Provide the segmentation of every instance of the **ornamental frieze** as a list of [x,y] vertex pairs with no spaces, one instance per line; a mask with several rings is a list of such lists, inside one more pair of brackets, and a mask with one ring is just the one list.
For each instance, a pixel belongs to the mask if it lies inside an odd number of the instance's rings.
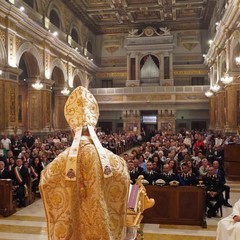
[[159,94],[155,95],[136,95],[126,96],[126,101],[141,101],[145,102],[158,101],[171,100],[171,95],[169,94]]
[[196,70],[198,69],[194,70],[196,69],[192,70],[193,69],[189,70],[174,70],[174,74],[175,76],[178,75],[204,75],[208,74],[208,70],[202,69]]
[[109,102],[112,101],[110,102],[116,101],[120,102],[118,101],[123,101],[123,97],[125,96],[95,96],[96,100],[100,102],[103,102],[101,101],[105,102]]
[[196,94],[188,93],[190,94],[185,93],[183,94],[176,94],[176,100],[186,100],[190,101],[199,100],[207,99],[205,95],[203,94],[205,93]]
[[96,76],[98,78],[107,78],[122,77],[127,78],[127,72],[110,72],[108,73],[104,72],[106,73],[97,73]]

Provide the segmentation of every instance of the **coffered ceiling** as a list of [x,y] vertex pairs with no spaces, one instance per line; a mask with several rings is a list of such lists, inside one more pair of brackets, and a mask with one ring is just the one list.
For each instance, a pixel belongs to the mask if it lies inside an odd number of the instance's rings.
[[136,28],[142,28],[150,25],[158,27],[167,27],[172,30],[202,29],[207,28],[217,0],[64,0],[68,7],[96,34],[107,33],[128,32],[129,29]]

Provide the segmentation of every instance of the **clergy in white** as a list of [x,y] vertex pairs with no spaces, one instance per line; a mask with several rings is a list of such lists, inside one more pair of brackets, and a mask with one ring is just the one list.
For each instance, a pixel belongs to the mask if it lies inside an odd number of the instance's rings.
[[220,222],[219,220],[217,231],[217,240],[240,240],[240,200],[237,200],[239,201],[235,203],[232,214],[225,218],[223,218]]

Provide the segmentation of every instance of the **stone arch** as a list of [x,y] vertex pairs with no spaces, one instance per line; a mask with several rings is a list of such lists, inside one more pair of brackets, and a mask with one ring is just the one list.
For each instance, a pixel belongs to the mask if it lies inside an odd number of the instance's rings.
[[33,44],[29,42],[26,42],[22,44],[18,50],[16,56],[16,63],[19,68],[19,66],[20,60],[23,55],[24,57],[24,59],[28,65],[27,68],[29,76],[29,77],[33,77],[38,75],[43,76],[44,70],[42,60],[39,53],[37,49]]
[[0,65],[6,65],[7,63],[7,55],[6,50],[2,41],[1,39],[0,41]]
[[76,87],[74,83],[76,80],[77,77],[80,81],[82,87],[83,85],[84,87],[84,76],[80,70],[79,69],[75,69],[73,73],[72,81],[70,82],[69,80],[69,85],[71,88]]
[[57,58],[53,60],[50,66],[50,76],[52,76],[54,68],[57,67],[61,70],[62,70],[62,71],[64,78],[64,82],[68,81],[67,80],[67,70],[65,65],[62,60],[61,60],[58,58]]
[[56,0],[57,1],[51,1],[48,7],[47,11],[47,15],[50,20],[50,15],[52,10],[55,11],[59,18],[60,24],[59,29],[63,31],[64,33],[65,31],[65,27],[64,22],[65,22],[63,17],[64,15],[61,10],[58,6],[61,6],[62,3],[60,1]]

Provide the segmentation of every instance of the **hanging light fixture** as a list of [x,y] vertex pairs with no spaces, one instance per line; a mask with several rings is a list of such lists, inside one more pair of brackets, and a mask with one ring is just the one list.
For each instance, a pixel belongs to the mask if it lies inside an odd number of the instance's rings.
[[229,76],[229,74],[227,73],[225,73],[224,77],[221,78],[221,82],[223,82],[225,84],[231,84],[229,83],[233,82],[233,77]]
[[220,86],[218,84],[214,84],[211,88],[212,91],[214,92],[218,92],[220,90]]
[[70,91],[67,87],[63,87],[65,88],[61,91],[62,94],[66,96],[69,95]]
[[211,97],[213,94],[213,92],[209,90],[205,92],[205,96],[207,97]]
[[33,85],[32,83],[32,87],[36,90],[41,90],[43,88],[43,84],[39,81],[41,80],[36,80],[36,81]]

